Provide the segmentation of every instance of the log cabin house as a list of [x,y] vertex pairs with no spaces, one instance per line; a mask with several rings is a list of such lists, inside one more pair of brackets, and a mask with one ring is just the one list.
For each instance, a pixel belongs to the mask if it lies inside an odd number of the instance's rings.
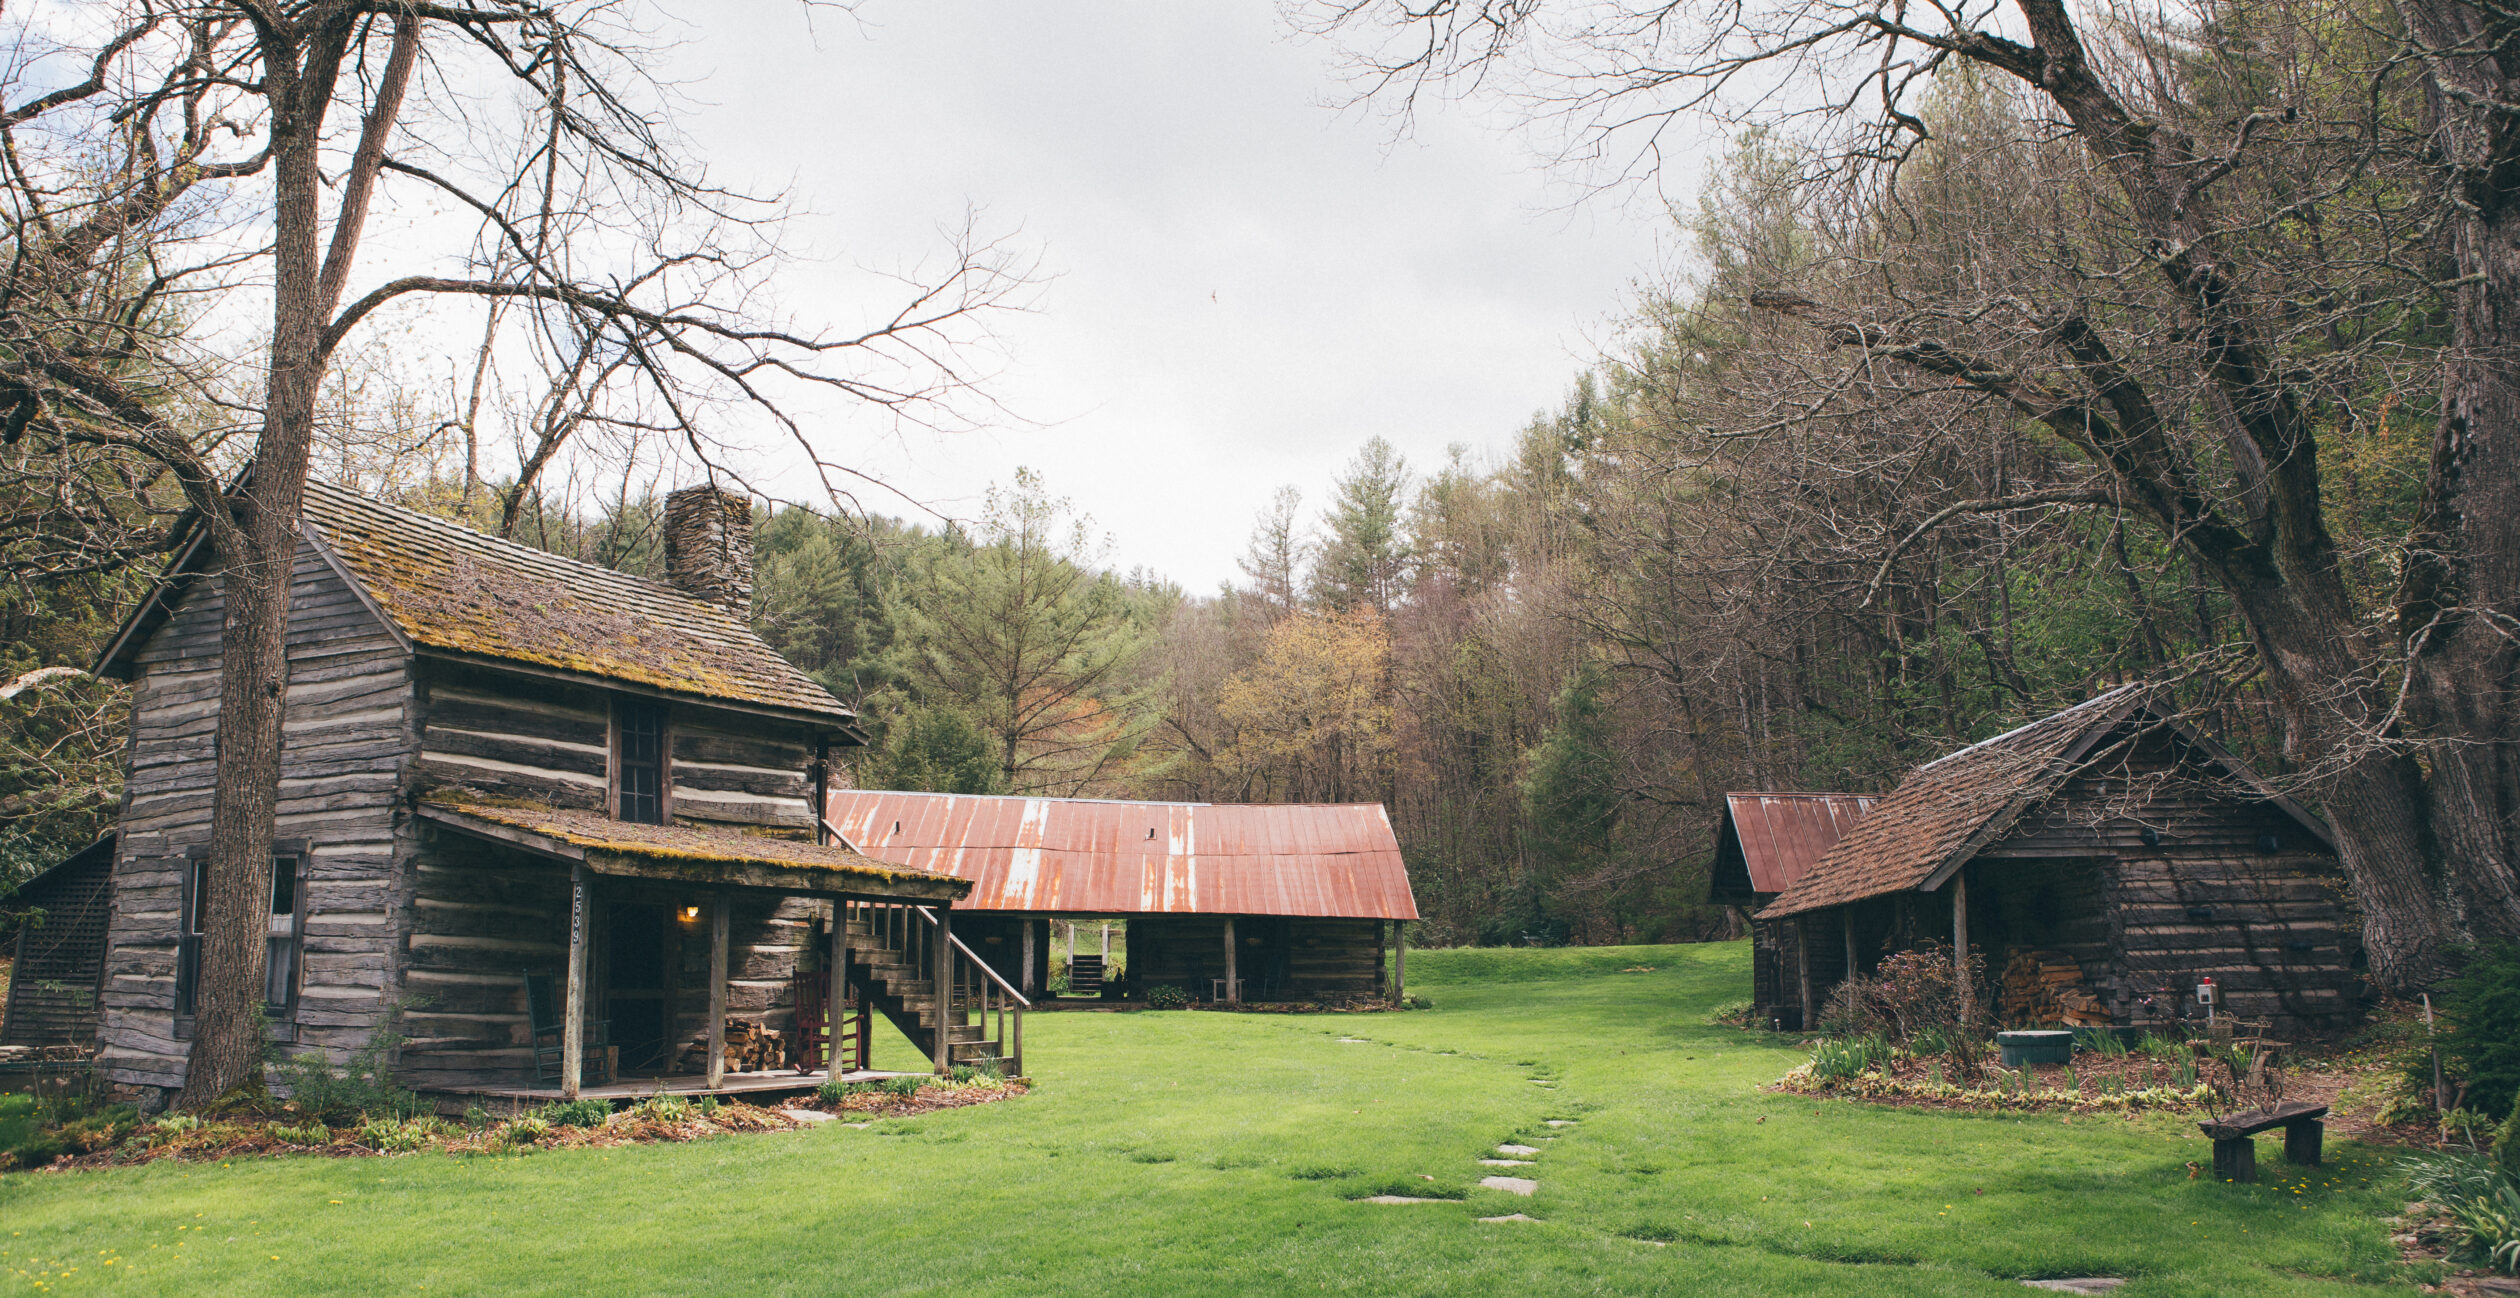
[[1791,989],[1776,996],[1796,1027],[1809,1022],[1848,972],[1870,973],[1883,954],[1939,940],[1986,957],[1997,1018],[2012,1025],[2146,1026],[2198,1015],[2192,989],[2209,975],[2218,987],[2222,1013],[2265,1022],[2271,1032],[2294,1036],[2343,1030],[2360,1016],[2358,926],[2329,829],[2216,743],[2181,721],[2138,684],[2117,690],[1924,765],[1868,808],[1806,871],[1756,913],[1790,961]]
[[[1396,838],[1382,805],[1247,805],[961,795],[834,789],[826,800],[833,831],[873,858],[970,881],[973,891],[955,907],[958,928],[997,972],[1029,995],[1049,985],[1053,920],[1125,919],[1128,984],[1135,994],[1155,985],[1181,986],[1196,1000],[1295,1002],[1396,1000],[1405,988],[1404,922],[1419,918]],[[1097,952],[1086,952],[1077,963],[1098,976]]]
[[[800,1088],[867,1061],[871,1014],[880,1010],[920,1048],[922,1068],[991,1061],[1020,1070],[1020,1002],[953,940],[951,909],[969,882],[869,858],[832,842],[816,811],[833,750],[861,743],[851,712],[749,630],[751,506],[709,486],[673,492],[665,514],[668,582],[651,581],[520,546],[311,482],[293,578],[266,1009],[281,1048],[345,1057],[398,1018],[397,1076],[426,1094],[523,1098],[631,1091]],[[220,675],[221,588],[196,538],[103,655],[100,670],[133,683],[126,789],[111,859],[112,905],[100,982],[99,1061],[112,1083],[131,1089],[181,1086],[191,1025]]]
[[[1755,913],[1799,881],[1877,799],[1866,795],[1823,793],[1733,793],[1726,796],[1724,813],[1718,824],[1710,873],[1710,902]],[[1796,971],[1800,957],[1797,926],[1786,921],[1753,921],[1748,925],[1753,945],[1753,1019],[1774,1029],[1800,1028],[1804,1020],[1798,997]]]

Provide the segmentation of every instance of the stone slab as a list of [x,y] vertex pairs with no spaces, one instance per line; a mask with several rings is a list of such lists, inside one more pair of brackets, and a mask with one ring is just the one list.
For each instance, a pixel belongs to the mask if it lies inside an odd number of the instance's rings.
[[2081,1277],[2022,1281],[2026,1286],[2056,1292],[2087,1295],[2108,1293],[2126,1284],[2127,1279],[2111,1277]]
[[1356,1201],[1377,1204],[1408,1204],[1454,1202],[1450,1200],[1385,1194],[1366,1197]]
[[1543,1151],[1535,1147],[1518,1144],[1503,1144],[1496,1147],[1499,1154],[1514,1157],[1519,1157],[1535,1155]]
[[835,1120],[835,1115],[810,1109],[785,1108],[780,1110],[781,1114],[789,1119],[813,1125],[817,1125]]
[[1490,1176],[1481,1179],[1479,1183],[1482,1187],[1499,1190],[1528,1197],[1536,1192],[1538,1184],[1535,1180],[1504,1176]]
[[1482,1217],[1476,1220],[1482,1223],[1534,1222],[1540,1220],[1521,1213],[1514,1213],[1501,1216]]
[[1477,1160],[1480,1165],[1494,1167],[1523,1167],[1537,1165],[1530,1160],[1499,1159],[1489,1158]]

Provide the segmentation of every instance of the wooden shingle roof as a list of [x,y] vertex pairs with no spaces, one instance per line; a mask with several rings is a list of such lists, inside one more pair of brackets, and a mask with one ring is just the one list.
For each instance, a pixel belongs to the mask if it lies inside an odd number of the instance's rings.
[[1954,752],[1918,768],[1894,792],[1875,803],[1799,881],[1758,913],[1760,919],[1774,919],[1922,887],[1955,858],[1972,854],[2011,825],[2025,808],[2047,794],[2071,773],[2075,758],[2096,738],[2144,706],[2147,686],[2126,685],[2010,732]]
[[[760,706],[846,725],[855,715],[824,688],[769,647],[736,614],[661,583],[491,537],[451,521],[383,504],[336,486],[310,480],[305,495],[306,535],[414,649],[527,665],[709,700]],[[107,671],[138,637],[127,631],[108,654]],[[150,605],[162,607],[171,595],[164,586]],[[170,576],[169,587],[193,574],[180,570]],[[153,615],[145,605],[133,626]]]

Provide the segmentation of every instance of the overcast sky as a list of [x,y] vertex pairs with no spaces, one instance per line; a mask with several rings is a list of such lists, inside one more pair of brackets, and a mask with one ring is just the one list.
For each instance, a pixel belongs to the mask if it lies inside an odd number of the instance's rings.
[[[1201,592],[1229,579],[1253,518],[1280,483],[1297,485],[1314,507],[1360,442],[1379,433],[1420,466],[1439,464],[1449,443],[1499,449],[1535,410],[1556,404],[1669,238],[1649,213],[1579,206],[1515,139],[1457,112],[1428,115],[1410,140],[1393,141],[1387,121],[1323,106],[1337,91],[1329,48],[1288,36],[1268,3],[1019,3],[1014,0],[867,0],[855,21],[825,13],[810,23],[794,0],[729,0],[685,11],[694,27],[676,74],[698,104],[688,123],[703,154],[731,181],[788,185],[812,212],[796,230],[819,253],[886,268],[936,251],[937,229],[976,204],[989,226],[1036,250],[1050,275],[1033,314],[1000,321],[1007,355],[992,392],[1032,424],[948,437],[863,438],[859,458],[872,471],[952,516],[975,515],[985,488],[1030,465],[1109,533],[1116,567],[1146,565]],[[808,265],[782,281],[782,297],[799,306],[839,274]]]

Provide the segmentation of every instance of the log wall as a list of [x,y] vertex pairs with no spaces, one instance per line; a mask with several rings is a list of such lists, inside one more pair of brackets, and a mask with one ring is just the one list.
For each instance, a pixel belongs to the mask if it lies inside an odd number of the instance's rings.
[[[310,841],[300,996],[280,1035],[342,1058],[366,1041],[383,1016],[400,972],[392,919],[403,904],[394,865],[403,833],[396,808],[412,743],[413,693],[407,655],[398,641],[311,546],[300,546],[293,577],[276,836]],[[127,773],[115,864],[115,895],[101,999],[100,1057],[112,1082],[124,1085],[180,1086],[187,1049],[174,1017],[177,936],[188,849],[208,841],[224,598],[218,580],[191,581],[136,655]]]
[[[1298,917],[1240,916],[1236,918],[1237,972],[1245,984],[1245,1000],[1256,1000],[1268,995],[1290,999],[1371,998],[1385,992],[1385,957],[1380,924],[1375,920]],[[1187,988],[1196,1000],[1210,997],[1214,979],[1224,977],[1223,916],[1135,915],[1130,917],[1128,952],[1131,987],[1140,994],[1153,985],[1168,984]]]

